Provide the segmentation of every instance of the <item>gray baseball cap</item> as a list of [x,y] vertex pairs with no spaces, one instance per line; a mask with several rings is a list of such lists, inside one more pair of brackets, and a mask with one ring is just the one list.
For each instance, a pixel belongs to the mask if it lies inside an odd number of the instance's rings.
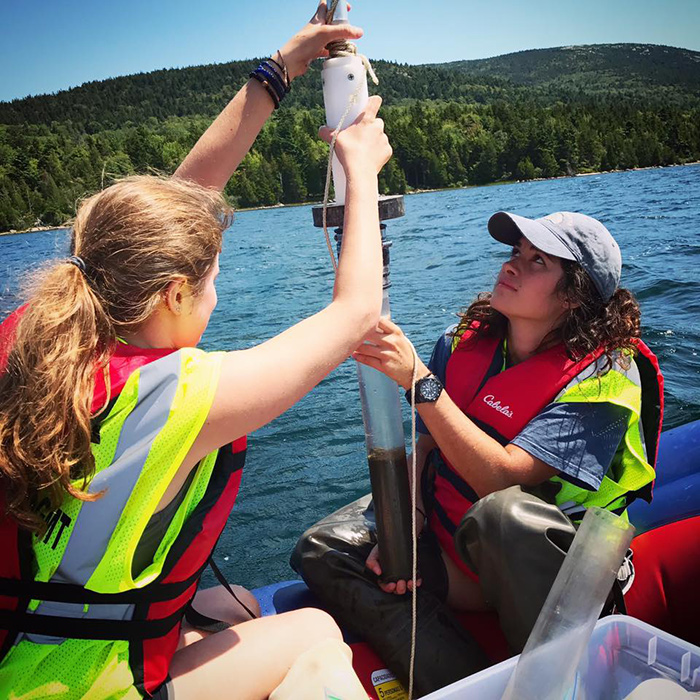
[[508,245],[515,245],[521,236],[525,236],[533,245],[547,254],[578,262],[588,274],[605,302],[609,301],[619,284],[622,264],[619,246],[605,226],[597,220],[584,214],[568,212],[556,212],[542,218],[531,219],[507,212],[497,212],[488,220],[488,230],[493,238]]

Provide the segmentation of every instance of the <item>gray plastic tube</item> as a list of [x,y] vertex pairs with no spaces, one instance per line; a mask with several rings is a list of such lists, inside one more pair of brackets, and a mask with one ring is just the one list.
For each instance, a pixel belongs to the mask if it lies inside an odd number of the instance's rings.
[[[349,17],[347,7],[347,3],[345,0],[341,0],[337,3],[331,24],[335,25],[340,24],[349,24]],[[332,1],[327,2],[327,7],[330,9],[332,6]]]
[[601,508],[589,508],[576,535],[503,695],[503,700],[564,700],[573,697],[576,670],[634,533],[634,528],[629,522]]

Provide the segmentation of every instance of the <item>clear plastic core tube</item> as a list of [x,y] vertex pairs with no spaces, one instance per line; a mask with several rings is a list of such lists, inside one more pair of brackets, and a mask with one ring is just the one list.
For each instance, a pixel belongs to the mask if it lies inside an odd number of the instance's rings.
[[634,527],[627,521],[604,509],[593,507],[588,509],[523,651],[503,696],[503,700],[562,700],[572,697],[576,670],[634,533]]
[[[357,367],[368,460],[376,520],[380,562],[382,567],[382,581],[410,580],[412,571],[411,560],[411,504],[399,389],[394,381],[379,371],[358,363]],[[389,242],[383,242],[384,254],[384,285],[381,316],[390,317],[389,289]],[[336,240],[340,240],[342,233],[336,232]]]

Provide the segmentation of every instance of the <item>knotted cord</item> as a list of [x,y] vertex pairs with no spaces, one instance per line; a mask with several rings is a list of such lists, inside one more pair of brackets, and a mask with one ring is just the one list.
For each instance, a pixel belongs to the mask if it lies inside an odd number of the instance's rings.
[[[322,212],[322,223],[325,238],[334,271],[337,272],[337,263],[331,242],[327,226],[327,212],[332,172],[332,162],[337,138],[339,133],[342,129],[349,113],[356,102],[364,83],[360,79],[356,88],[349,98],[346,108],[337,126],[333,132],[329,149]],[[345,40],[338,40],[327,45],[330,58],[349,56],[356,56],[360,58],[367,72],[371,77],[375,85],[378,85],[379,81],[367,57],[363,54],[358,53],[357,48],[352,42]],[[326,25],[331,23],[339,0],[333,0],[326,16]]]

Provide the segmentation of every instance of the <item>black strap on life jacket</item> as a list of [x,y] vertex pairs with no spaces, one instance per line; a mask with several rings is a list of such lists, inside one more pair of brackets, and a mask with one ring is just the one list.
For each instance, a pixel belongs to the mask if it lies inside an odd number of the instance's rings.
[[46,601],[87,605],[147,604],[173,600],[183,593],[197,581],[206,566],[206,561],[200,568],[186,579],[179,582],[153,584],[144,588],[110,594],[95,592],[74,584],[43,582],[13,578],[0,578],[0,595],[25,600],[25,605],[15,610],[0,610],[0,629],[9,630],[8,640],[22,632],[64,638],[106,640],[119,639],[133,641],[160,637],[168,633],[183,618],[181,609],[164,618],[153,620],[118,620],[66,617],[28,612],[26,605],[30,599]]
[[182,611],[179,610],[166,617],[155,620],[118,620],[69,618],[51,615],[33,614],[24,611],[14,611],[0,610],[0,627],[7,629],[14,629],[24,632],[61,638],[100,640],[126,640],[132,642],[165,636],[182,618]]
[[[212,633],[219,632],[229,628],[232,624],[227,622],[213,618],[197,611],[190,602],[185,611],[185,618],[190,625],[200,630]],[[208,564],[217,579],[233,597],[241,607],[243,607],[253,620],[257,617],[238,597],[226,578],[215,563],[212,556],[208,559]]]
[[176,598],[187,590],[198,578],[206,567],[206,563],[182,582],[162,583],[117,593],[102,593],[89,590],[77,585],[51,582],[42,582],[9,578],[0,578],[0,595],[12,597],[22,597],[35,600],[82,604],[130,604],[162,602]]

